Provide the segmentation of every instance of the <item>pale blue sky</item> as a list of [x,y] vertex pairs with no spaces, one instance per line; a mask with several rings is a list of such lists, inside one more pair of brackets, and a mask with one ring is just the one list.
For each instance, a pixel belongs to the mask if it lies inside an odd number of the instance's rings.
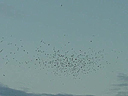
[[[128,72],[127,67],[128,69],[128,50],[128,44],[127,46],[128,38],[128,0],[64,0],[5,0],[7,1],[1,0],[0,3],[0,67],[0,83],[9,87],[15,90],[20,90],[40,94],[44,93],[49,94],[56,94],[61,93],[79,95],[109,96],[113,96],[113,93],[109,91],[113,86],[113,84],[117,84],[122,82],[118,81],[119,74],[125,74],[123,78],[127,77]],[[90,69],[90,71],[83,71],[90,73],[86,74],[81,73],[82,71],[78,72],[78,74],[72,72],[70,68],[65,72],[61,72],[62,70],[60,68],[58,72],[56,68],[47,68],[43,62],[44,61],[50,62],[54,58],[50,58],[54,53],[54,47],[56,51],[59,50],[61,55],[68,51],[69,51],[66,56],[69,58],[72,53],[76,59],[78,54],[84,54],[79,51],[86,52],[87,56],[97,57],[99,58],[94,60],[95,64],[85,65],[82,70],[86,70]],[[72,75],[78,75],[75,79]],[[44,53],[39,52],[37,50],[44,51]],[[115,94],[115,96],[121,96],[120,94]],[[46,56],[45,53],[52,54]],[[59,73],[55,76],[54,72]],[[84,56],[82,57],[85,59],[88,57]],[[81,66],[81,62],[78,66]],[[53,64],[49,65],[53,67]],[[117,90],[118,93],[121,90]],[[62,62],[65,64],[67,62]],[[43,42],[40,41],[43,40]]]

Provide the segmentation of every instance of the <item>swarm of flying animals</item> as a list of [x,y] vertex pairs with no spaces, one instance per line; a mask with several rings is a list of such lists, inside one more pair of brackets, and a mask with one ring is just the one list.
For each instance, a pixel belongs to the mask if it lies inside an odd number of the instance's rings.
[[[40,45],[35,47],[35,50],[33,50],[34,55],[30,54],[29,50],[26,50],[24,45],[21,43],[22,45],[14,43],[15,42],[7,42],[3,37],[1,38],[0,39],[0,60],[2,60],[5,65],[16,63],[15,64],[20,67],[25,64],[30,68],[31,68],[32,63],[35,67],[36,70],[37,66],[40,66],[40,70],[47,68],[47,69],[52,70],[50,69],[54,70],[51,72],[56,75],[58,75],[62,74],[66,76],[66,75],[70,75],[76,77],[80,74],[87,74],[91,72],[95,72],[100,69],[104,67],[104,64],[110,64],[109,62],[104,60],[104,49],[97,51],[91,48],[88,48],[88,50],[81,50],[81,49],[76,51],[74,48],[67,50],[60,49],[54,46],[50,46],[52,45],[43,41],[44,40],[39,41],[40,43]],[[44,47],[51,47],[52,52],[47,52]],[[23,42],[23,40],[19,40],[19,42]],[[6,50],[5,47],[2,48],[3,45],[6,46]],[[21,58],[25,58],[26,56],[27,60]],[[67,44],[63,44],[68,46],[68,41]],[[89,42],[92,43],[92,40]],[[4,42],[5,40],[6,42]],[[7,44],[4,44],[5,43]]]

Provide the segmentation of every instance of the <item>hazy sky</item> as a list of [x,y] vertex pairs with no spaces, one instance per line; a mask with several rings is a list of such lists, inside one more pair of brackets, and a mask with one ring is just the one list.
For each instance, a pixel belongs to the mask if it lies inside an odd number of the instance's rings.
[[[17,94],[24,94],[27,96],[25,92],[30,92],[32,96],[39,96],[44,93],[47,94],[71,94],[75,95],[98,96],[128,96],[128,91],[125,90],[128,88],[128,46],[127,41],[128,43],[128,1],[126,0],[61,0],[0,0],[0,84],[1,82],[0,92],[6,89],[7,93],[13,90]],[[1,96],[10,96],[4,93],[0,93]]]

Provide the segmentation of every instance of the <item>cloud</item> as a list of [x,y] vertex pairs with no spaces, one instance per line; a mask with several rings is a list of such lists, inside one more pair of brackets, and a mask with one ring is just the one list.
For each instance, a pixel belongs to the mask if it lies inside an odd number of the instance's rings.
[[2,2],[0,2],[0,15],[6,16],[7,17],[16,18],[20,18],[20,19],[25,17],[26,16],[24,12],[20,10],[18,10],[14,7],[10,5],[6,4]]
[[118,76],[117,76],[120,83],[119,84],[115,84],[111,85],[114,87],[111,89],[111,93],[112,92],[117,94],[114,96],[128,96],[128,75],[127,75],[123,73],[119,73]]
[[124,83],[120,84],[114,84],[115,86],[124,87],[128,87],[128,83]]
[[119,79],[120,80],[126,82],[128,82],[128,75],[127,75],[123,73],[119,73],[118,77]]
[[18,90],[10,88],[1,84],[0,85],[0,96],[43,96],[41,94],[37,94],[27,93],[23,91]]
[[93,95],[84,95],[87,96],[95,96]]
[[128,96],[128,92],[123,91],[125,92],[121,91],[123,92],[119,92],[115,95],[118,96]]
[[43,93],[45,94],[40,94],[28,93],[24,91],[14,89],[10,88],[9,87],[4,85],[0,83],[0,96],[95,96],[93,95],[79,95],[65,94],[54,94],[56,95],[52,94],[47,94]]

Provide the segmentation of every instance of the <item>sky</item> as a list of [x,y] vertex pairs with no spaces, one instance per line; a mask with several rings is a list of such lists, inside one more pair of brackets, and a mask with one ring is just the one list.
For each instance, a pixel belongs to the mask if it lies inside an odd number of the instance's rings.
[[0,96],[14,96],[14,94],[20,96],[24,93],[24,96],[41,96],[45,95],[52,96],[78,96],[76,95],[85,96],[128,96],[128,69],[127,71],[128,66],[127,61],[128,63],[128,44],[127,46],[128,38],[128,10],[128,1],[126,0],[121,1],[121,0],[81,0],[5,0],[0,0]]

